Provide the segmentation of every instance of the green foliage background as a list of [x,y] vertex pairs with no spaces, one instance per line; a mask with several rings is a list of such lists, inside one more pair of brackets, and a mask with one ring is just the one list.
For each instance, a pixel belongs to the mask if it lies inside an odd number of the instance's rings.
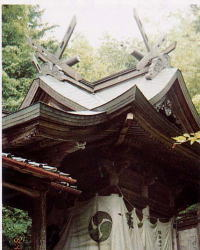
[[15,238],[22,237],[23,241],[23,249],[29,249],[31,240],[30,238],[31,232],[31,226],[32,222],[27,212],[25,212],[19,209],[10,207],[11,206],[7,206],[2,208],[2,214],[3,218],[2,225],[3,229],[4,243],[6,243],[8,247],[13,247],[14,245],[14,241],[13,241]]
[[175,17],[179,20],[179,25],[171,31],[170,36],[171,40],[177,41],[177,47],[173,54],[171,58],[172,62],[172,65],[178,68],[182,71],[185,81],[193,102],[199,114],[200,112],[200,80],[199,82],[200,76],[200,6],[192,5],[190,8],[190,13],[186,15],[181,14],[177,13]]
[[50,26],[46,24],[41,23],[41,16],[43,12],[40,10],[39,6],[23,5],[3,5],[2,8],[2,66],[3,70],[2,74],[3,94],[3,108],[10,111],[16,111],[25,96],[32,81],[36,75],[36,71],[32,63],[32,54],[33,52],[27,42],[27,38],[28,36],[32,37],[37,40],[42,38],[46,32],[54,28],[54,26]]

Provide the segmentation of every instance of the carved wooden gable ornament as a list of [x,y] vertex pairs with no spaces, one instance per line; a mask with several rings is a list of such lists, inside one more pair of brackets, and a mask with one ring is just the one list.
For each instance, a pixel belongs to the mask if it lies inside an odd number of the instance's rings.
[[[71,66],[79,62],[79,57],[75,57],[64,60],[62,58],[64,51],[67,46],[76,25],[76,18],[75,15],[72,19],[70,24],[66,33],[55,54],[55,55],[51,53],[31,39],[29,37],[28,41],[30,45],[34,48],[36,52],[34,56],[33,57],[33,62],[39,73],[45,75],[43,74],[48,74],[53,76],[59,80],[67,80],[67,76],[68,77],[72,78],[78,81],[82,79],[82,78],[79,73],[78,73],[73,69],[69,66]],[[44,63],[41,65],[39,64],[38,59]]]
[[149,80],[153,79],[161,70],[165,68],[170,67],[170,63],[168,54],[176,48],[176,42],[172,43],[172,44],[162,51],[160,49],[164,42],[166,42],[166,38],[165,36],[161,38],[155,46],[151,46],[149,42],[148,38],[145,32],[141,21],[135,9],[134,10],[134,17],[136,21],[141,34],[145,45],[147,50],[147,54],[144,55],[136,50],[132,52],[132,54],[139,62],[137,63],[136,70],[140,70],[144,68],[148,65],[150,64],[148,72],[145,76],[146,79]]

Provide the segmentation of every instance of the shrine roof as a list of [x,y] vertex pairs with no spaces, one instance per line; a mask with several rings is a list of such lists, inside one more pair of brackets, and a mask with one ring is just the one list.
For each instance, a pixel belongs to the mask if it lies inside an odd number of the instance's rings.
[[[30,38],[29,43],[36,52],[33,61],[38,71],[39,75],[33,82],[20,108],[21,109],[26,108],[35,103],[41,102],[58,109],[68,112],[67,117],[72,114],[76,115],[79,121],[80,116],[94,116],[96,118],[101,112],[108,115],[117,112],[121,114],[122,109],[124,109],[134,101],[138,105],[143,102],[148,110],[150,104],[157,109],[163,108],[164,103],[170,95],[169,100],[172,112],[172,105],[175,112],[174,117],[180,120],[184,131],[192,132],[200,127],[200,119],[196,111],[186,88],[181,72],[178,69],[171,67],[169,54],[176,48],[176,41],[168,45],[165,35],[154,44],[150,44],[141,21],[135,9],[134,12],[134,17],[143,39],[147,51],[144,54],[139,51],[135,50],[131,53],[137,60],[136,66],[110,75],[94,82],[87,82],[72,66],[79,62],[80,58],[76,56],[68,59],[62,57],[62,56],[76,25],[76,17],[72,18],[69,28],[55,54],[53,54]],[[180,107],[184,111],[180,112]]]
[[[91,92],[69,81],[59,81],[54,77],[49,75],[41,76],[36,80],[34,81],[32,86],[21,107],[22,108],[26,107],[32,103],[34,97],[34,93],[40,88],[48,94],[64,105],[67,106],[73,110],[95,110],[104,105],[119,97],[129,90],[135,86],[137,86],[143,94],[150,102],[154,103],[160,99],[169,89],[175,80],[178,76],[179,72],[176,68],[166,68],[161,71],[155,78],[150,81],[146,79],[143,72],[134,76],[130,75],[129,76],[130,72],[122,76],[116,75],[111,80],[107,79],[106,84],[108,86],[101,86],[101,82],[97,85],[95,85],[99,88],[95,90],[95,86],[91,87]],[[114,78],[115,83],[108,81],[113,81]]]
[[[130,54],[135,56],[138,62],[134,68],[127,69],[103,78],[92,83],[85,80],[71,66],[79,62],[78,58],[61,59],[62,55],[70,35],[67,34],[55,55],[51,53],[34,41],[30,41],[31,46],[36,50],[36,57],[34,63],[39,73],[38,77],[34,80],[20,108],[20,110],[3,118],[3,145],[5,149],[18,148],[29,145],[31,149],[36,144],[36,149],[46,147],[53,147],[54,143],[67,143],[70,152],[66,151],[66,154],[70,153],[85,147],[86,143],[91,144],[108,138],[114,138],[121,142],[132,136],[138,135],[137,142],[146,141],[147,147],[153,144],[153,138],[168,147],[174,143],[172,138],[185,132],[189,133],[198,131],[200,128],[200,119],[188,93],[182,74],[178,69],[171,67],[168,54],[176,48],[176,42],[167,47],[163,50],[160,45],[166,41],[165,37],[160,40],[152,47],[149,43],[138,16],[135,13],[135,17],[144,40],[147,51],[144,55],[138,51],[134,51]],[[188,157],[196,159],[198,149],[182,146],[175,148]],[[146,134],[142,141],[139,133],[143,134],[142,130],[150,136],[151,144],[149,144]],[[126,122],[126,117],[130,112],[132,119],[128,128]],[[128,133],[126,139],[123,131],[119,132],[124,125]],[[75,20],[72,20],[72,28],[75,24]],[[37,58],[43,63],[38,64]],[[138,126],[141,131],[137,134]]]

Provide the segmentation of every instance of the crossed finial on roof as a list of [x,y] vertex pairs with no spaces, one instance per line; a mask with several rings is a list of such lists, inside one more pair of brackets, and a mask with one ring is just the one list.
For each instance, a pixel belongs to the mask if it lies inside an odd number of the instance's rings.
[[[73,32],[76,25],[76,17],[74,16],[71,21],[66,33],[55,54],[55,55],[51,53],[31,39],[30,38],[28,39],[30,44],[36,51],[35,57],[34,55],[33,58],[33,62],[38,71],[43,74],[49,74],[55,76],[60,79],[65,78],[66,75],[78,81],[82,79],[82,78],[75,70],[70,67],[71,66],[79,62],[80,61],[78,57],[68,58],[70,59],[65,60],[61,59],[65,49],[71,37]],[[37,59],[39,59],[43,62],[43,66],[39,64]]]
[[136,21],[141,34],[147,50],[147,54],[144,55],[136,50],[131,53],[139,61],[136,66],[137,70],[140,70],[144,68],[148,65],[150,64],[150,66],[148,72],[145,76],[147,80],[154,78],[162,69],[170,66],[168,54],[176,48],[176,42],[173,43],[164,50],[162,52],[160,49],[161,45],[166,41],[166,37],[165,36],[161,38],[155,46],[151,46],[149,43],[148,38],[144,30],[142,23],[139,18],[135,9],[134,10],[134,17]]
[[[76,25],[76,20],[75,15],[72,19],[68,29],[66,33],[55,54],[55,55],[51,53],[31,39],[29,37],[29,42],[32,47],[36,50],[36,54],[33,58],[33,62],[39,72],[43,74],[48,74],[52,75],[58,79],[63,80],[69,77],[78,81],[83,79],[75,70],[70,67],[80,61],[78,57],[68,58],[70,59],[64,60],[61,58],[67,45],[70,39]],[[134,57],[139,60],[137,67],[136,65],[137,70],[143,70],[146,66],[150,64],[147,75],[145,75],[146,79],[151,79],[155,77],[162,69],[170,66],[168,54],[176,48],[176,42],[173,43],[164,50],[162,52],[160,49],[161,45],[166,41],[166,37],[163,37],[154,47],[149,44],[148,38],[145,32],[142,24],[135,10],[134,11],[134,16],[141,34],[144,42],[147,49],[147,54],[144,55],[136,50],[131,53]],[[43,66],[39,64],[37,59],[39,59],[43,62]]]

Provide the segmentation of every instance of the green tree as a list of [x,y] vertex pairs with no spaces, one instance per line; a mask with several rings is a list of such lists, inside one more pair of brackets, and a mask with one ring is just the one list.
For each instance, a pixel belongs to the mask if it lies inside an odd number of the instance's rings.
[[32,222],[27,212],[23,211],[19,209],[8,206],[2,208],[2,214],[3,218],[2,222],[3,234],[3,238],[4,242],[7,242],[8,247],[13,247],[14,245],[14,239],[17,238],[21,237],[23,241],[24,250],[25,249],[30,249],[30,245],[31,241],[30,237],[31,233],[31,228]]
[[32,63],[32,50],[27,42],[27,37],[29,36],[35,39],[41,39],[47,31],[51,30],[55,26],[48,26],[48,24],[43,24],[41,21],[41,16],[43,12],[40,10],[39,6],[23,5],[3,5],[2,10],[2,60],[3,74],[2,78],[3,86],[3,108],[8,110],[13,111],[17,110],[23,99],[32,81],[36,75],[36,71]]
[[80,62],[74,66],[75,70],[77,70],[85,79],[90,80],[92,79],[92,75],[96,74],[95,73],[95,67],[94,69],[95,60],[95,50],[84,36],[80,34],[76,34],[72,42],[70,47],[67,48],[63,56],[63,58],[66,57],[70,58],[68,57],[79,56],[80,58]]
[[97,52],[98,54],[98,58],[101,64],[106,65],[107,72],[106,73],[107,75],[118,72],[125,69],[136,66],[136,59],[132,56],[130,54],[133,43],[127,39],[127,40],[123,41],[123,42],[113,38],[109,35],[105,35],[102,40],[102,44],[100,48],[99,48]]
[[63,56],[66,57],[70,57],[76,55],[80,57],[81,61],[74,67],[85,79],[90,81],[94,81],[109,75],[113,73],[119,72],[121,70],[129,68],[135,66],[136,62],[133,56],[130,55],[132,44],[130,41],[121,42],[115,39],[108,35],[105,35],[102,39],[102,43],[100,47],[96,48],[92,47],[88,41],[83,35],[77,34],[72,42],[70,47],[66,49],[66,51]]
[[192,12],[194,17],[195,17],[194,22],[193,20],[194,27],[197,33],[199,33],[200,31],[200,6],[196,5],[197,4],[192,4],[191,7]]
[[172,61],[172,65],[178,68],[182,71],[187,87],[198,112],[200,113],[200,86],[199,82],[200,76],[200,56],[198,52],[200,48],[200,21],[199,23],[200,17],[200,10],[199,12],[200,7],[195,7],[193,6],[190,12],[190,15],[184,16],[182,14],[175,17],[180,20],[180,24],[176,26],[176,27],[171,33],[171,39],[177,41],[177,47],[171,57]]

